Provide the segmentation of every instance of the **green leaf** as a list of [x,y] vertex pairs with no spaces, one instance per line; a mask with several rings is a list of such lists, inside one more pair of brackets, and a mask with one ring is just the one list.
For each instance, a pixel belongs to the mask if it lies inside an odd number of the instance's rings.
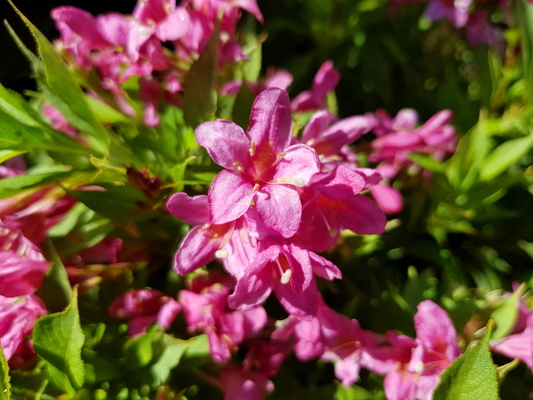
[[195,339],[185,340],[181,340],[160,332],[156,337],[156,339],[153,344],[154,352],[154,358],[157,357],[157,361],[149,367],[150,383],[157,386],[162,386],[167,381],[171,371],[174,368],[178,365],[184,352],[195,342]]
[[212,118],[216,111],[216,100],[217,96],[216,91],[216,81],[218,69],[218,62],[220,22],[218,22],[212,35],[204,51],[196,61],[192,65],[184,80],[184,118],[188,125],[195,127],[201,123]]
[[506,298],[502,305],[492,312],[491,316],[494,320],[496,324],[496,327],[492,334],[491,340],[498,340],[508,335],[513,329],[519,316],[518,302],[519,298],[524,294],[527,285],[523,282],[518,289],[510,296]]
[[434,393],[433,400],[499,400],[498,385],[496,368],[492,361],[491,354],[489,348],[489,342],[494,324],[493,320],[489,320],[485,333],[480,341],[475,345],[469,348],[444,371],[441,375],[439,384]]
[[68,193],[91,209],[105,217],[117,222],[141,221],[160,216],[163,214],[159,211],[150,209],[146,210],[140,209],[138,203],[147,200],[141,191],[130,186],[121,186],[109,185],[102,183],[98,183],[99,186],[105,187],[105,191],[98,190],[94,191],[68,191]]
[[14,5],[10,0],[9,2],[31,32],[36,42],[39,55],[42,62],[42,69],[34,65],[41,89],[47,96],[49,101],[76,127],[90,136],[86,137],[90,142],[93,148],[101,153],[105,153],[109,137],[109,133],[99,122],[91,111],[86,100],[84,92],[76,82],[61,57],[57,54],[52,45],[46,38]]
[[7,178],[0,180],[0,199],[12,196],[28,188],[38,185],[45,185],[43,184],[54,182],[60,179],[67,177],[72,174],[70,170],[67,172],[55,172],[31,175],[24,175]]
[[158,329],[155,325],[144,334],[136,337],[125,342],[123,350],[125,361],[124,365],[128,369],[138,369],[147,366],[152,361],[154,354],[152,343]]
[[81,356],[81,351],[84,341],[84,336],[80,325],[77,289],[74,288],[71,302],[65,310],[58,313],[46,315],[38,319],[33,329],[33,345],[36,352],[47,364],[47,370],[51,383],[72,397],[75,393],[75,389],[81,388],[84,381],[84,365]]
[[47,260],[51,262],[51,265],[45,276],[41,287],[38,292],[39,297],[43,300],[49,312],[58,312],[64,309],[70,302],[72,298],[72,289],[64,266],[61,261],[60,257],[57,253],[51,240],[48,237],[43,244],[43,251]]
[[528,135],[530,136],[510,140],[502,144],[492,151],[485,159],[480,166],[480,180],[489,180],[494,178],[503,172],[516,162],[523,156],[528,153],[533,144],[533,134]]
[[428,155],[420,153],[410,153],[408,156],[409,159],[419,165],[423,168],[432,172],[444,172],[444,165],[439,162],[432,157]]
[[11,400],[11,388],[10,383],[9,368],[2,349],[0,344],[0,400]]

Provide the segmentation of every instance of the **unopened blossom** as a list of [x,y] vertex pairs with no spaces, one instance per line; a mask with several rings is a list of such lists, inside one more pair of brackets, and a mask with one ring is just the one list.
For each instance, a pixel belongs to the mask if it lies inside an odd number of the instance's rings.
[[[286,90],[292,82],[293,78],[291,74],[287,71],[282,69],[274,72],[271,70],[267,71],[267,76],[263,79],[259,79],[259,81],[254,83],[255,82],[245,81],[254,96],[256,97],[265,90],[272,87]],[[225,83],[222,89],[221,94],[225,96],[228,95],[237,95],[241,88],[242,84],[242,80],[236,80]]]
[[340,73],[335,69],[331,60],[327,60],[322,64],[314,78],[311,90],[300,93],[291,103],[291,109],[294,111],[300,111],[300,112],[327,108],[326,107],[325,100],[327,93],[334,89],[340,81]]
[[190,332],[199,331],[207,334],[209,343],[211,356],[216,363],[225,363],[230,359],[232,351],[240,344],[256,335],[266,325],[267,319],[266,312],[260,305],[243,310],[232,311],[228,309],[228,300],[229,292],[228,288],[220,284],[216,284],[204,288],[198,293],[186,290],[179,291],[179,301],[183,307]]
[[109,314],[114,318],[122,320],[128,320],[128,331],[130,336],[134,337],[146,332],[147,327],[154,323],[164,328],[168,328],[181,309],[180,304],[175,300],[154,289],[138,289],[118,296],[109,307]]
[[47,313],[46,309],[42,301],[36,296],[31,294],[21,297],[5,297],[0,295],[0,342],[4,354],[8,362],[23,344],[24,338],[31,333],[36,320],[41,316]]
[[302,207],[297,189],[306,185],[314,174],[319,171],[319,162],[316,152],[306,145],[290,145],[291,137],[291,126],[290,105],[287,93],[277,88],[270,88],[260,94],[256,99],[251,110],[250,125],[246,133],[235,123],[225,120],[204,123],[196,129],[196,139],[201,146],[205,147],[213,160],[225,169],[214,178],[208,193],[209,220],[214,224],[224,224],[241,217],[253,204],[263,223],[269,228],[288,238],[295,234],[301,219]]

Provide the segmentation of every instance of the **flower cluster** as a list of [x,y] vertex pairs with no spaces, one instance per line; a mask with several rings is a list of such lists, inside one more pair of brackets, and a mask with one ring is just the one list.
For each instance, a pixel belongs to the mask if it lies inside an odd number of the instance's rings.
[[[51,14],[61,35],[60,45],[84,74],[94,69],[98,74],[100,87],[92,95],[115,107],[131,118],[137,118],[139,112],[124,86],[127,81],[133,78],[138,79],[140,87],[138,94],[143,103],[142,118],[147,126],[157,126],[160,121],[157,109],[161,96],[169,104],[182,106],[183,79],[193,60],[203,52],[212,35],[217,32],[219,36],[219,59],[221,63],[238,61],[246,58],[235,38],[236,24],[240,17],[240,9],[244,9],[261,21],[263,17],[254,0],[241,1],[219,0],[214,1],[196,0],[187,1],[178,6],[172,0],[150,0],[138,2],[130,17],[115,12],[95,16],[83,10],[70,6],[64,6],[53,9]],[[172,43],[173,52],[166,48],[162,43]],[[54,120],[53,111],[47,112]]]

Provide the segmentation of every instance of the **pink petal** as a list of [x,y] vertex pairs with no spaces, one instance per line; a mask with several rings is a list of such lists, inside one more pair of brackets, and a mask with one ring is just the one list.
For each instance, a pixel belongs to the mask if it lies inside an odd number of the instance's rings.
[[456,342],[457,334],[452,322],[445,311],[431,300],[426,300],[418,304],[418,311],[414,318],[415,328],[417,335],[417,339],[427,348],[433,349],[438,348],[442,348],[442,343],[447,344],[446,354],[450,361],[458,357],[460,352]]
[[379,184],[369,189],[372,195],[372,196],[378,205],[385,213],[390,214],[394,214],[400,212],[403,208],[403,199],[401,193],[397,190],[387,185],[383,184]]
[[255,193],[252,184],[244,179],[239,174],[223,170],[216,176],[211,185],[208,195],[208,201],[210,220],[215,224],[221,224],[236,220],[246,212],[250,206]]
[[156,36],[162,41],[173,41],[185,36],[189,28],[190,22],[189,15],[184,7],[177,7],[175,11],[171,13],[164,19],[159,23],[156,29]]
[[302,133],[302,141],[308,145],[312,145],[313,143],[309,143],[310,141],[318,139],[327,129],[329,125],[335,118],[329,111],[325,110],[320,110],[313,115],[305,127]]
[[228,299],[230,307],[234,309],[240,309],[259,304],[267,298],[270,293],[272,288],[275,283],[275,276],[270,268],[267,267],[268,264],[277,260],[280,254],[280,250],[278,246],[270,246],[259,254],[256,260],[250,265],[245,274],[237,282],[234,293]]
[[312,252],[309,252],[312,268],[314,274],[328,280],[338,279],[342,279],[342,274],[338,267],[330,261]]
[[346,200],[347,208],[339,211],[342,216],[342,221],[340,222],[343,227],[359,234],[383,234],[386,223],[386,219],[381,209],[374,203],[364,195],[356,195],[351,198]]
[[54,20],[63,22],[74,32],[82,38],[96,46],[101,46],[107,44],[97,28],[95,18],[87,11],[71,6],[62,6],[51,10],[51,16]]
[[195,133],[198,144],[206,149],[208,153],[215,163],[227,169],[236,170],[237,166],[233,163],[240,163],[244,170],[248,169],[250,154],[249,156],[250,145],[250,141],[244,132],[241,127],[230,121],[221,119],[211,122],[206,122],[197,127]]
[[328,92],[332,90],[336,87],[340,80],[340,73],[335,69],[332,60],[327,60],[322,64],[314,78],[313,85],[313,91],[318,98],[324,98]]
[[259,189],[255,198],[256,208],[259,215],[264,224],[269,228],[277,232],[282,236],[286,238],[292,237],[296,233],[302,214],[302,208],[298,192],[292,188],[286,187],[282,185],[268,185]]
[[320,171],[320,161],[316,152],[314,149],[304,144],[296,144],[288,147],[284,152],[285,154],[277,165],[273,178],[276,180],[283,178],[297,179],[299,187],[306,184],[310,181],[312,176]]
[[233,6],[241,8],[245,10],[254,16],[259,22],[263,23],[263,16],[257,4],[256,0],[232,0],[232,4]]
[[295,293],[290,285],[278,283],[274,288],[275,295],[288,313],[304,320],[311,320],[316,314],[318,307],[318,291],[314,279],[307,288],[302,293]]
[[208,197],[205,195],[201,195],[190,197],[185,193],[179,192],[181,193],[176,193],[171,196],[166,205],[168,211],[170,212],[176,217],[191,225],[199,225],[209,223],[208,208]]
[[50,265],[47,261],[34,260],[26,257],[24,257],[12,250],[0,250],[0,295],[7,297],[16,297],[29,294],[35,291],[41,286],[44,276]]
[[387,400],[411,400],[414,398],[415,382],[415,378],[412,373],[402,370],[395,370],[393,369],[386,374],[383,384]]
[[130,23],[128,19],[123,15],[118,13],[107,13],[96,17],[96,26],[101,35],[110,43],[117,46],[125,47],[128,42]]
[[291,139],[291,130],[292,120],[290,112],[290,102],[288,94],[283,90],[276,88],[269,88],[261,93],[255,100],[250,115],[250,124],[247,132],[251,140],[255,141],[256,151],[255,150],[256,158],[260,158],[260,163],[268,168],[276,159],[277,155],[283,153],[289,144]]
[[418,122],[419,118],[417,112],[413,109],[401,109],[397,114],[392,121],[391,129],[396,131],[405,130],[409,130],[413,129]]
[[[175,256],[174,269],[182,276],[186,275],[191,272],[215,260],[215,252],[219,249],[223,236],[216,236],[210,229],[206,229],[202,226],[196,226],[184,238]],[[214,226],[214,229],[221,229],[227,226]]]
[[278,71],[265,80],[265,84],[266,88],[270,88],[274,87],[279,89],[286,90],[293,80],[293,76],[289,72],[285,70],[278,70]]

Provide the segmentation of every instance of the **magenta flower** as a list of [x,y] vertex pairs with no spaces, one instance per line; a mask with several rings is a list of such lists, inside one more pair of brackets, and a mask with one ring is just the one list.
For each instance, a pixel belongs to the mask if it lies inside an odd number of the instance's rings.
[[340,80],[340,73],[335,69],[331,60],[327,60],[322,64],[314,78],[311,90],[302,92],[291,102],[291,110],[300,112],[320,109],[324,109],[326,106],[324,102],[327,93],[336,87]]
[[341,165],[326,173],[315,174],[308,187],[302,189],[304,201],[302,219],[297,234],[293,238],[311,250],[319,252],[325,251],[333,245],[338,239],[342,230],[347,229],[359,234],[379,234],[383,232],[386,222],[385,216],[379,207],[359,192],[373,187],[381,178],[375,170],[356,170]]
[[41,316],[47,313],[46,309],[42,301],[36,296],[31,293],[21,298],[0,296],[0,343],[6,359],[9,360],[24,344],[24,338],[31,333],[36,320]]
[[224,393],[224,400],[263,400],[262,393],[271,393],[274,389],[274,385],[265,374],[247,369],[241,369],[233,365],[226,365],[220,372],[220,377],[217,382],[218,385]]
[[184,310],[190,332],[199,331],[207,334],[212,358],[216,363],[225,363],[230,359],[232,350],[245,341],[255,336],[266,325],[267,317],[265,310],[260,306],[253,307],[240,311],[231,311],[227,309],[229,289],[219,284],[215,284],[203,289],[198,293],[186,290],[179,291],[179,300]]
[[463,27],[467,22],[469,15],[469,8],[473,1],[474,0],[430,0],[428,6],[425,11],[425,15],[431,20],[447,19],[457,28]]
[[431,400],[433,392],[438,383],[440,375],[461,352],[456,342],[457,336],[454,326],[444,310],[430,300],[425,300],[418,305],[418,311],[414,318],[417,337],[413,339],[393,332],[387,332],[387,338],[392,347],[376,347],[368,351],[374,361],[365,366],[374,372],[385,375],[384,386],[387,400],[410,400],[414,399]]
[[130,336],[134,337],[145,333],[148,326],[155,323],[164,328],[168,328],[181,309],[181,305],[175,300],[156,290],[150,289],[138,289],[118,296],[109,307],[109,314],[114,318],[123,320],[128,319],[128,331]]
[[41,286],[44,276],[50,265],[45,259],[38,247],[26,238],[19,229],[0,222],[0,264],[0,296],[11,297],[16,297],[31,294]]
[[329,280],[342,277],[340,271],[334,264],[312,252],[300,245],[289,241],[270,239],[260,241],[260,249],[256,259],[245,269],[241,275],[230,270],[236,278],[237,282],[234,293],[229,297],[229,306],[236,309],[243,309],[260,303],[267,299],[271,292],[274,292],[279,301],[290,314],[306,319],[311,319],[316,313],[318,306],[318,294],[314,274]]
[[271,377],[276,375],[283,362],[291,352],[291,349],[288,343],[280,341],[254,340],[250,345],[244,361],[243,366],[247,369],[263,373],[267,376]]
[[251,220],[245,215],[234,221],[219,225],[211,224],[208,214],[208,200],[206,195],[190,197],[184,193],[176,193],[168,201],[167,208],[172,214],[190,224],[195,226],[185,237],[181,243],[174,259],[174,267],[180,275],[185,275],[201,267],[218,258],[222,260],[226,266],[232,265],[233,270],[243,270],[254,259],[257,252],[257,223]]
[[305,186],[314,174],[319,171],[319,161],[315,151],[306,145],[290,145],[291,135],[291,122],[289,98],[286,92],[276,88],[269,88],[257,97],[252,108],[249,127],[246,134],[238,125],[230,121],[219,120],[202,124],[196,130],[196,137],[199,144],[206,148],[211,158],[225,169],[217,175],[213,181],[208,194],[208,201],[210,221],[215,224],[223,224],[235,220],[245,214],[253,203],[263,223],[269,228],[288,238],[295,234],[301,219],[302,208],[297,188]]
[[[365,116],[354,116],[337,121],[335,116],[325,110],[321,110],[313,115],[303,130],[302,135],[302,142],[315,149],[320,159],[322,172],[325,172],[338,165],[345,165],[353,168],[357,168],[358,164],[354,154],[347,145],[359,139],[364,134],[370,131],[371,127],[370,122],[373,121]],[[293,142],[298,140],[294,137]]]

